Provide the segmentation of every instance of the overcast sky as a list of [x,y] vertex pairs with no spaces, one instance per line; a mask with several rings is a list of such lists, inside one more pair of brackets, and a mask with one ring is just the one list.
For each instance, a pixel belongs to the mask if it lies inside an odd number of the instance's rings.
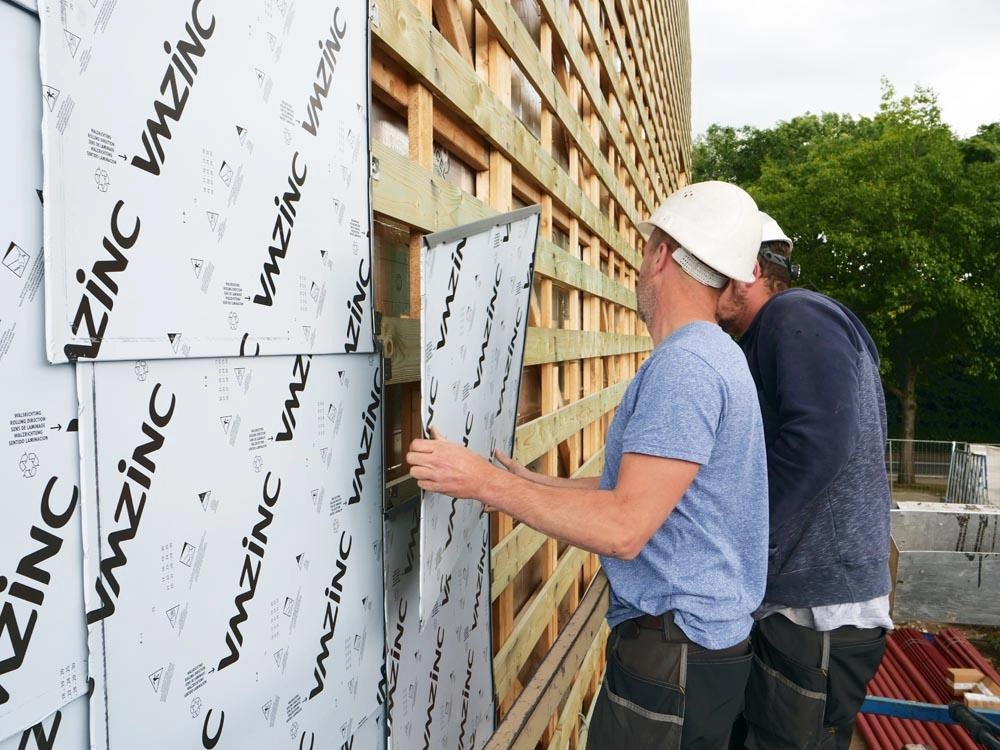
[[805,112],[832,112],[871,116],[878,112],[881,76],[887,76],[899,95],[911,94],[916,83],[936,90],[943,118],[961,138],[974,134],[979,125],[1000,120],[1000,0],[843,0],[820,2],[810,0],[689,0],[692,56],[692,97],[693,135],[702,134],[711,123],[766,128]]

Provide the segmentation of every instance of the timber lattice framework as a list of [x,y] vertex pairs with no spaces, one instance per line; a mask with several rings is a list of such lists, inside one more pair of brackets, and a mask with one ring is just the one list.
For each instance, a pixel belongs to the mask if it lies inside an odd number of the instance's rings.
[[[375,0],[372,6],[372,122],[374,242],[379,333],[391,368],[386,381],[386,503],[391,506],[417,492],[402,460],[409,441],[420,433],[419,376],[420,246],[422,235],[530,204],[541,204],[541,224],[516,437],[515,458],[543,472],[565,476],[594,476],[603,468],[603,437],[618,402],[651,344],[635,313],[635,283],[642,245],[636,226],[666,195],[687,182],[690,171],[690,58],[687,0]],[[596,557],[499,516],[493,519],[492,585],[495,683],[501,724],[489,747],[576,747],[603,670],[607,587]]]

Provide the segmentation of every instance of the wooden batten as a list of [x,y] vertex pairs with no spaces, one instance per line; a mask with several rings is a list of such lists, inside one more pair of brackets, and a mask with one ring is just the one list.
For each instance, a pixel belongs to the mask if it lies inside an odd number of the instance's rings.
[[[379,337],[388,361],[385,405],[394,426],[386,438],[387,474],[385,505],[393,508],[419,493],[404,461],[406,446],[420,431],[420,250],[423,236],[531,203],[542,205],[514,457],[537,470],[560,476],[595,477],[603,470],[605,433],[623,393],[652,345],[634,310],[641,241],[636,225],[690,174],[690,51],[686,0],[374,0],[371,44],[373,197],[378,295]],[[497,514],[491,520],[494,669],[500,726],[488,747],[578,748],[584,737],[581,720],[590,710],[603,673],[607,587],[596,557]]]

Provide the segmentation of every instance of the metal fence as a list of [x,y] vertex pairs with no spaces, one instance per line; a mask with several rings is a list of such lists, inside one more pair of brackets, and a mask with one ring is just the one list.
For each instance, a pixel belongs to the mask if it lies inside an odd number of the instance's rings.
[[887,443],[885,461],[893,491],[911,491],[925,493],[943,497],[946,493],[953,454],[958,450],[968,451],[968,444],[963,442],[889,439]]
[[1000,493],[1000,452],[996,445],[977,444],[955,441],[934,441],[889,439],[887,443],[885,461],[894,497],[971,504],[997,503]]

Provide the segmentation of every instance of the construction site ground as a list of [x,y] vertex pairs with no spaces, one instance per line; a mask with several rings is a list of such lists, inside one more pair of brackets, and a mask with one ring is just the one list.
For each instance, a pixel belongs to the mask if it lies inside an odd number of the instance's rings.
[[[896,623],[897,627],[911,627],[928,633],[935,634],[946,627],[961,630],[969,641],[995,668],[1000,669],[1000,627],[919,621]],[[893,500],[897,502],[903,501],[942,502],[942,494],[919,489],[904,489],[893,487]],[[856,731],[849,750],[866,750],[866,744]]]

